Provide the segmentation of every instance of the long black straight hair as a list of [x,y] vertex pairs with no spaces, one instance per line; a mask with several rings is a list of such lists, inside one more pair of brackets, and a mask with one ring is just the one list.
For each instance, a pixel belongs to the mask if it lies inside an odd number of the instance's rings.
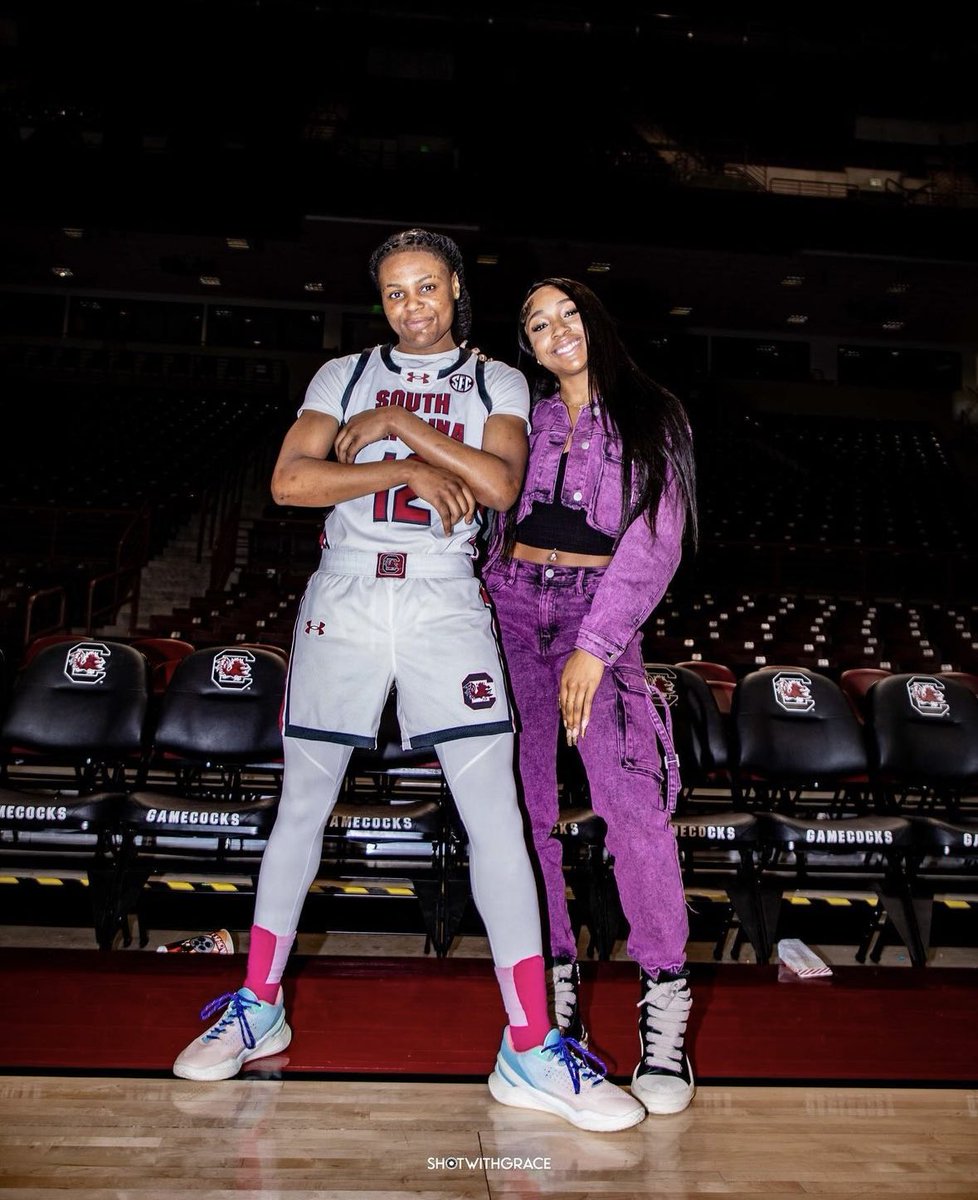
[[600,419],[609,433],[617,433],[623,446],[622,523],[618,536],[637,518],[644,514],[654,534],[656,514],[670,472],[674,478],[685,510],[687,534],[694,548],[698,537],[695,463],[692,432],[684,406],[674,394],[650,377],[632,358],[607,307],[590,287],[573,279],[554,276],[537,281],[529,288],[519,311],[518,347],[528,359],[532,399],[553,395],[560,389],[557,377],[537,365],[525,328],[531,298],[540,288],[549,286],[564,293],[576,306],[582,320],[587,347],[590,394],[600,402]]

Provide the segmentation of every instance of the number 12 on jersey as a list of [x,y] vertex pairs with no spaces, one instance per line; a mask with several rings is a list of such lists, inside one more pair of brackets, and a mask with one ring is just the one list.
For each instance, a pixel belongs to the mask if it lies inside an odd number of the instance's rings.
[[[374,493],[373,512],[373,521],[378,522],[393,522],[427,526],[431,526],[431,509],[419,507],[415,504],[419,499],[417,495],[407,484],[390,489]],[[397,455],[393,453],[385,453],[383,461],[390,461],[396,459]],[[412,458],[418,456],[413,454],[406,457]]]

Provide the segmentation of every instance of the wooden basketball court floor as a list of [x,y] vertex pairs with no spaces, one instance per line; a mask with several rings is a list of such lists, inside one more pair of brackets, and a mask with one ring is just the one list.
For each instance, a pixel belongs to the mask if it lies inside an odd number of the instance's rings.
[[[978,1197],[978,1060],[962,1067],[955,1080],[899,1078],[898,1069],[886,1080],[706,1080],[685,1114],[648,1118],[634,1129],[613,1135],[580,1132],[555,1117],[502,1107],[491,1100],[482,1077],[445,1078],[289,1073],[287,1056],[257,1061],[237,1080],[201,1085],[172,1078],[164,1071],[101,1071],[96,1067],[8,1068],[0,1077],[0,1190],[10,1197],[138,1197],[142,1200],[182,1197],[324,1197],[396,1200],[406,1197],[494,1200],[505,1197],[612,1198],[722,1196],[743,1200],[819,1197]],[[297,952],[307,956],[424,957],[422,937],[363,934],[300,935]],[[0,948],[46,947],[50,955],[91,947],[84,930],[0,928]],[[924,971],[960,976],[963,968],[978,966],[978,953],[968,948],[936,950]],[[389,1009],[372,1034],[379,1058],[404,1025],[396,987],[388,987]],[[819,945],[814,948],[840,973],[853,971],[853,947]],[[740,1024],[748,1062],[751,1042],[764,1040],[763,1014],[744,1010]],[[451,955],[476,961],[489,958],[485,939],[462,937]],[[82,1032],[85,996],[65,987],[64,1001]],[[142,1003],[149,1007],[169,1004],[155,970]],[[110,952],[140,955],[187,931],[158,930],[147,947]],[[467,1031],[464,1010],[452,1022],[452,1038],[487,1038],[486,1029]],[[897,973],[909,968],[898,947],[887,947],[881,966]],[[846,1031],[846,1038],[879,1039],[886,1012],[879,1026]],[[712,945],[690,943],[690,961],[710,962]],[[801,1004],[820,1006],[806,984],[791,984]],[[920,1028],[906,1037],[908,1063],[913,1059]],[[731,970],[751,970],[748,950]],[[901,1030],[885,1030],[900,1055]],[[940,1012],[925,1035],[939,1039]],[[247,936],[236,934],[237,951],[246,950]],[[153,1015],[142,1013],[139,1020],[152,1031]],[[624,958],[624,946],[616,946],[612,961]],[[94,1019],[101,997],[90,996]],[[975,1058],[972,1040],[961,1049]]]

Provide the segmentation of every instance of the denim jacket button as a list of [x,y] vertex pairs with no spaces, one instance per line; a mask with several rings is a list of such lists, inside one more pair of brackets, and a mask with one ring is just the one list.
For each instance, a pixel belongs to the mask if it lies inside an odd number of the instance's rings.
[[576,501],[580,501],[582,498],[582,492],[578,490],[573,493],[573,499]]
[[581,444],[581,448],[584,449],[588,449],[590,444],[589,440],[584,440]]

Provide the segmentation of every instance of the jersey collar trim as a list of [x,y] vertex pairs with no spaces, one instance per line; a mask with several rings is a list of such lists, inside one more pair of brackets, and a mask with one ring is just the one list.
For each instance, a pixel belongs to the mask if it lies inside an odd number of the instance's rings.
[[[472,351],[459,347],[458,357],[451,363],[439,371],[436,378],[441,379],[447,378],[458,370],[471,357]],[[392,354],[394,344],[385,344],[380,350],[382,360],[386,368],[393,373],[400,374],[402,367],[394,361]]]

